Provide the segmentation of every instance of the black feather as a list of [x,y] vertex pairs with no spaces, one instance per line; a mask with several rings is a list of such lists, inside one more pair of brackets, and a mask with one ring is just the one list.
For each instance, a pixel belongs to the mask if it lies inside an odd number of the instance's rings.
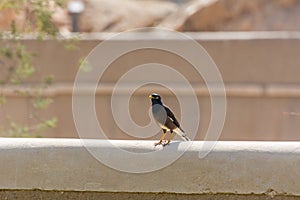
[[167,107],[165,105],[164,107],[167,113],[167,116],[171,118],[173,122],[177,127],[181,129],[180,126],[180,125],[172,111]]

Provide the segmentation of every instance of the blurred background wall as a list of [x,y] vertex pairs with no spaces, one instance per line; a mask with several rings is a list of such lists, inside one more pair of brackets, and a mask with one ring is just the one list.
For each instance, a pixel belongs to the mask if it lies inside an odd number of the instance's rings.
[[[79,67],[79,60],[87,55],[93,48],[107,37],[107,32],[118,32],[141,27],[165,27],[173,30],[185,32],[204,47],[218,66],[224,81],[227,93],[227,114],[221,140],[299,140],[299,123],[300,83],[299,72],[300,32],[300,2],[296,0],[215,0],[180,1],[112,0],[108,1],[96,0],[83,0],[84,9],[80,15],[78,27],[80,32],[85,32],[74,43],[74,48],[65,49],[70,44],[62,39],[48,39],[41,41],[30,38],[25,38],[21,40],[28,50],[38,53],[33,60],[37,67],[35,74],[22,85],[16,86],[22,88],[32,86],[44,75],[52,74],[55,80],[53,84],[46,91],[46,95],[54,99],[49,109],[40,112],[40,116],[56,116],[58,120],[56,127],[43,133],[42,137],[78,137],[72,117],[72,90],[73,82]],[[151,52],[144,50],[137,53],[124,56],[112,63],[102,80],[105,84],[104,88],[97,89],[96,104],[97,114],[108,137],[112,139],[137,139],[128,135],[118,128],[111,115],[110,104],[112,89],[115,82],[123,72],[138,64],[149,60],[149,54],[152,60],[166,64],[182,72],[195,87],[200,106],[201,116],[200,128],[195,139],[200,140],[204,138],[210,119],[210,99],[205,85],[201,77],[197,76],[188,63],[182,60],[175,60],[167,54],[159,51]],[[148,97],[150,93],[157,91],[163,96],[164,102],[172,108],[177,116],[180,116],[179,105],[175,95],[167,89],[152,85],[148,85],[137,90],[132,97],[129,107],[133,118],[139,125],[144,125],[150,122],[148,114],[150,103]],[[32,111],[29,105],[30,99],[15,94],[11,86],[1,87],[1,92],[8,98],[7,102],[1,106],[0,115],[1,125],[6,126],[8,115],[17,122],[31,124],[33,120],[30,116]],[[0,31],[10,31],[10,20],[16,20],[16,26],[22,29],[25,25],[24,16],[31,17],[32,8],[30,2],[22,9],[7,9],[0,14]],[[72,22],[68,8],[58,7],[54,5],[50,8],[53,12],[51,20],[62,36],[69,37],[72,31]],[[0,47],[4,46],[11,40],[0,40]],[[160,138],[160,132],[155,135],[149,139],[156,139]],[[155,36],[149,36],[150,40],[156,41]],[[85,134],[87,138],[92,137],[90,132]],[[175,82],[170,78],[170,83]],[[33,16],[31,22],[35,22]]]

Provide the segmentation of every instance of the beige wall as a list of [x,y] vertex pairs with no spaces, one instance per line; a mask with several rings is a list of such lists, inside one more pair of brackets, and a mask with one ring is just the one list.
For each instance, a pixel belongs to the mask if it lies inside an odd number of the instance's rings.
[[[300,35],[291,35],[283,33],[265,33],[232,35],[232,33],[223,34],[217,33],[209,34],[195,34],[191,35],[206,49],[218,66],[225,83],[228,92],[227,99],[227,115],[223,132],[220,140],[300,140],[298,123],[300,117],[284,115],[283,112],[300,112],[299,104],[300,100],[300,69],[299,65]],[[38,67],[38,73],[30,81],[39,80],[41,76],[51,74],[55,75],[55,84],[53,90],[59,89],[54,96],[54,102],[49,110],[41,114],[47,116],[56,116],[58,120],[58,127],[46,133],[45,137],[77,137],[72,116],[71,94],[73,81],[78,68],[78,59],[88,54],[101,40],[101,35],[86,37],[76,43],[77,49],[69,51],[64,48],[65,42],[49,40],[43,41],[27,40],[23,41],[27,48],[39,54],[34,61]],[[180,71],[194,84],[201,89],[197,90],[201,113],[201,126],[196,139],[203,139],[210,119],[210,101],[201,78],[200,79],[184,60],[177,60],[168,54],[157,51],[144,50],[138,53],[126,55],[114,62],[102,80],[108,84],[108,89],[101,89],[97,92],[96,103],[97,112],[99,117],[105,113],[105,117],[101,119],[101,123],[111,139],[133,139],[118,129],[113,121],[110,110],[110,102],[111,86],[127,69],[138,64],[153,61],[162,62]],[[27,100],[12,95],[1,110],[1,124],[4,120],[3,116],[7,113],[21,122],[30,122],[26,115],[31,110]],[[142,125],[149,121],[148,112],[150,104],[148,96],[155,88],[149,87],[137,91],[132,99],[138,109],[131,109],[133,118]],[[180,111],[176,107],[178,103],[174,95],[168,91],[158,89],[164,98],[164,100],[175,112],[179,117]],[[150,139],[159,139],[159,134]],[[0,47],[4,45],[4,41],[0,41]],[[170,78],[170,82],[175,81]]]

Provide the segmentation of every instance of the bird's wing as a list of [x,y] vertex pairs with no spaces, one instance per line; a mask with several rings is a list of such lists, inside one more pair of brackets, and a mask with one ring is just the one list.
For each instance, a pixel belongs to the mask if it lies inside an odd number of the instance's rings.
[[168,107],[164,106],[165,109],[168,117],[171,118],[171,119],[175,125],[179,128],[180,128],[180,124],[179,123],[175,117],[175,115],[173,113]]

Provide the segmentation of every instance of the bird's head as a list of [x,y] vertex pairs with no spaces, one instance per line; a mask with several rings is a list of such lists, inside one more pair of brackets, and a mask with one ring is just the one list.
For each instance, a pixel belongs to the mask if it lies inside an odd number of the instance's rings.
[[159,95],[155,93],[151,93],[153,94],[149,95],[150,100],[151,98],[152,104],[162,104],[160,95]]

